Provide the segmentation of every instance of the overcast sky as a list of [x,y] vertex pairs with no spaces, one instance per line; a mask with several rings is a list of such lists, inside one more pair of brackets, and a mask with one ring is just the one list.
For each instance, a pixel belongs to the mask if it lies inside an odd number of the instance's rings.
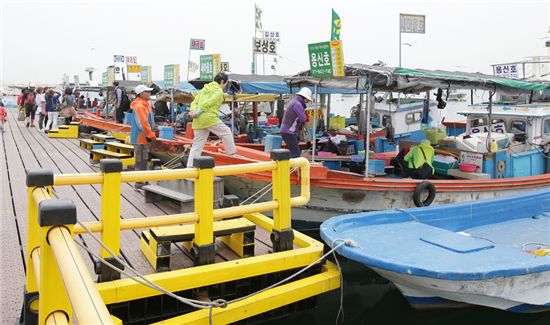
[[[101,73],[112,63],[114,54],[137,56],[139,65],[152,65],[153,80],[162,79],[164,64],[180,63],[182,70],[182,81],[186,76],[189,42],[190,37],[206,39],[206,51],[192,51],[191,60],[198,63],[199,55],[220,53],[223,61],[229,61],[232,73],[250,73],[252,38],[254,31],[254,2],[263,10],[262,21],[265,30],[280,31],[278,74],[290,75],[309,68],[307,44],[330,40],[331,8],[335,9],[342,21],[341,37],[343,41],[345,62],[371,64],[380,60],[391,66],[398,66],[399,13],[426,14],[426,35],[403,34],[402,42],[411,44],[403,46],[402,66],[413,68],[442,69],[492,73],[490,64],[512,62],[530,56],[547,55],[544,42],[549,26],[549,4],[547,0],[505,1],[453,1],[449,0],[427,1],[358,1],[344,0],[288,1],[284,0],[228,1],[152,1],[94,0],[50,1],[0,0],[1,48],[0,83],[60,83],[64,72],[71,76],[78,74],[81,81],[88,80],[84,68],[90,66],[97,68],[94,79],[101,80]],[[274,56],[266,56],[266,72],[270,72]],[[263,72],[261,58],[258,71]]]

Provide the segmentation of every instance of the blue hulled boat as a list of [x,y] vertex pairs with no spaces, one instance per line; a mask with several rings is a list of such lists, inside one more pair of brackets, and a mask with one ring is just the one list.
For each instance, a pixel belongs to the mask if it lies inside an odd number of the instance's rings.
[[339,247],[338,253],[352,260],[362,263],[393,282],[413,307],[420,308],[455,307],[473,304],[492,307],[515,312],[533,312],[550,310],[550,188],[518,196],[442,206],[397,210],[389,210],[340,216],[329,219],[321,225],[321,237],[330,245],[341,239],[353,239],[358,245]]

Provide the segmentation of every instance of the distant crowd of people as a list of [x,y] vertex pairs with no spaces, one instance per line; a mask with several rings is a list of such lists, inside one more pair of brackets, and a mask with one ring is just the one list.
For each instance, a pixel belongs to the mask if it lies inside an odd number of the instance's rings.
[[[69,124],[78,114],[79,111],[90,109],[94,107],[103,107],[104,101],[102,93],[99,93],[99,98],[94,98],[93,102],[80,93],[78,89],[67,88],[61,92],[52,88],[37,87],[32,83],[27,87],[22,89],[17,98],[17,104],[19,108],[18,120],[23,121],[26,127],[35,127],[40,131],[48,132],[50,130],[58,128],[58,117],[61,115],[65,120],[65,124]],[[3,119],[4,122],[7,118],[7,114]]]

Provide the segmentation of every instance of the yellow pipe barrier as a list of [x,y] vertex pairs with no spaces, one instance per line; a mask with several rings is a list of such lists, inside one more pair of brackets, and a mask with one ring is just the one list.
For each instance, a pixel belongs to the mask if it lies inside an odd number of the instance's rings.
[[39,247],[35,249],[31,252],[32,262],[34,269],[36,282],[38,287],[40,286],[40,249]]
[[289,160],[278,160],[276,163],[277,167],[272,173],[272,196],[274,201],[278,202],[278,207],[273,210],[273,214],[274,226],[273,230],[280,231],[291,228],[291,211],[290,200],[291,196],[290,187],[290,167]]
[[227,176],[248,173],[263,172],[275,170],[277,166],[276,162],[272,161],[267,162],[260,162],[251,164],[239,165],[232,165],[216,167],[214,169],[214,176]]
[[40,247],[40,227],[38,223],[38,206],[41,201],[51,199],[47,188],[41,187],[29,187],[27,191],[28,203],[27,237],[26,266],[27,270],[26,275],[26,288],[27,292],[37,292],[39,288],[39,284],[36,280],[38,274],[40,274],[40,267],[36,268],[34,263],[31,263],[33,251]]
[[52,325],[69,324],[67,317],[67,316],[64,312],[60,311],[55,311],[48,315],[45,322],[46,325]]
[[290,159],[290,167],[300,167],[300,174],[301,192],[299,197],[294,197],[290,199],[290,203],[291,207],[294,207],[306,205],[310,199],[310,166],[309,161],[305,158],[301,157],[299,158]]
[[[198,220],[198,214],[194,212],[187,212],[189,213],[175,214],[171,215],[125,219],[120,220],[120,230],[131,230],[135,229],[175,225],[179,224],[197,222]],[[101,221],[96,221],[94,222],[89,222],[83,223],[88,227],[91,232],[97,233],[103,231],[103,225]],[[81,234],[86,233],[86,230],[78,224],[74,226],[74,234]]]
[[213,166],[214,164],[212,159],[211,165],[199,169],[199,174],[194,184],[194,210],[198,213],[199,219],[195,224],[195,235],[193,241],[194,245],[198,246],[209,245],[214,242],[213,231],[213,207],[214,191],[213,187],[214,179]]
[[198,170],[189,168],[187,169],[171,169],[159,170],[137,171],[123,172],[121,175],[121,182],[145,182],[167,180],[183,179],[198,178]]
[[108,310],[99,293],[94,282],[89,274],[80,254],[68,229],[64,227],[52,227],[48,233],[47,236],[61,275],[68,296],[71,302],[77,322],[81,324],[113,324],[113,320],[110,315]]
[[[106,161],[108,162],[117,162],[118,171],[108,172],[103,172],[103,183],[101,188],[100,207],[100,216],[103,227],[101,234],[101,240],[118,256],[120,253],[120,229],[121,189],[121,174],[122,164],[118,161]],[[100,256],[104,258],[108,258],[112,255],[103,248],[100,248]],[[105,161],[102,161],[102,167]]]
[[256,203],[248,205],[237,206],[219,209],[214,210],[213,214],[215,220],[225,218],[238,216],[249,213],[270,211],[277,208],[279,204],[274,201],[269,201],[267,202]]
[[64,312],[68,318],[68,322],[72,323],[73,310],[71,306],[71,302],[65,288],[64,282],[58,268],[59,265],[65,266],[61,260],[57,261],[48,237],[48,232],[54,227],[48,226],[40,227],[39,237],[40,235],[40,273],[41,279],[39,289],[38,314],[38,324],[44,324],[46,320],[53,312],[60,311]]
[[103,180],[103,175],[100,173],[84,173],[80,174],[60,174],[54,175],[54,185],[81,185],[98,184],[102,184]]

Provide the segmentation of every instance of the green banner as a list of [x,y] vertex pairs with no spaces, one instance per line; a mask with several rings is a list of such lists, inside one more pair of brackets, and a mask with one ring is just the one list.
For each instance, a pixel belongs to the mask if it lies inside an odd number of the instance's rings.
[[332,58],[331,51],[330,42],[322,42],[320,43],[308,44],[308,48],[310,65],[311,77],[332,77]]
[[102,75],[102,87],[108,87],[109,85],[109,81],[108,72],[103,72]]
[[338,14],[332,8],[332,15],[331,40],[340,40],[341,20]]
[[165,65],[164,68],[164,87],[167,88],[172,88],[178,86],[179,86],[179,65],[177,64],[173,64],[169,65]]
[[146,83],[150,81],[149,76],[149,71],[151,67],[149,66],[141,66],[141,82]]
[[200,79],[204,81],[212,81],[214,78],[214,64],[213,55],[201,55],[200,58]]

